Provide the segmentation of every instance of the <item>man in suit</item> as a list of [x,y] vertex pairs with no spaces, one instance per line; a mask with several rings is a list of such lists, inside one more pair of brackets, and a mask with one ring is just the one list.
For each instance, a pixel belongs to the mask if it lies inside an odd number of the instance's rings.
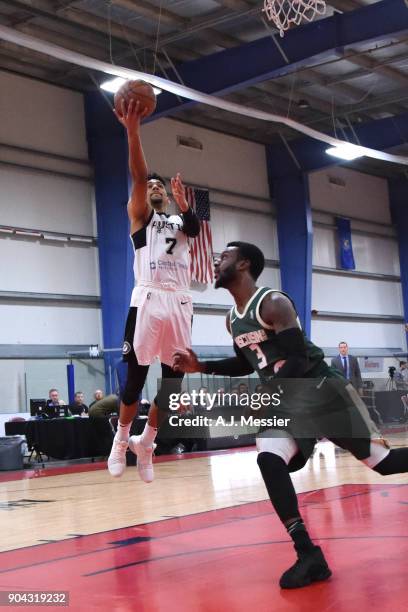
[[363,384],[359,364],[357,358],[348,354],[348,344],[343,341],[338,344],[339,351],[339,355],[333,358],[332,357],[331,366],[335,368],[343,374],[346,379],[350,381],[352,385],[356,388],[361,396],[363,392]]

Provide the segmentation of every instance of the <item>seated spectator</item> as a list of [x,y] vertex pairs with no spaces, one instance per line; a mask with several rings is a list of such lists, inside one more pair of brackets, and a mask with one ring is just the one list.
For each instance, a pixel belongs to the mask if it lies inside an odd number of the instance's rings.
[[84,396],[83,392],[79,391],[77,391],[74,396],[74,403],[69,406],[69,409],[72,415],[79,415],[88,414],[88,406],[84,404]]
[[97,401],[98,401],[104,398],[104,393],[102,390],[98,389],[94,392],[94,401],[91,402],[89,406],[90,409]]
[[246,383],[240,383],[238,386],[238,395],[240,396],[245,394],[246,395],[250,392]]
[[395,377],[397,388],[402,389],[404,389],[408,387],[408,363],[405,361],[400,361],[399,364],[399,370],[396,374]]
[[229,402],[230,406],[237,406],[239,401],[239,390],[238,386],[232,386],[230,391],[231,395]]
[[206,411],[209,406],[208,397],[208,388],[206,387],[200,387],[198,391],[198,402],[196,406],[195,407],[195,411],[198,415]]
[[110,394],[93,403],[89,410],[89,416],[93,418],[96,417],[98,418],[103,417],[109,417],[113,414],[119,414],[119,409],[120,399],[117,394]]
[[64,401],[63,400],[59,398],[59,391],[55,388],[51,388],[49,391],[49,398],[47,401],[47,406],[54,406],[56,407],[60,406],[64,406],[66,405]]

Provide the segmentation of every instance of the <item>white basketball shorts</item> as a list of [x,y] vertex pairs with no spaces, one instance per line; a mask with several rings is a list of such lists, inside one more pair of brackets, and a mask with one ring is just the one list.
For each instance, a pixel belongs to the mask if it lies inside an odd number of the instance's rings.
[[147,286],[138,286],[133,290],[131,305],[137,307],[137,313],[133,345],[139,365],[150,365],[157,359],[171,367],[175,351],[191,348],[191,333],[193,310],[191,295],[186,291],[164,289]]

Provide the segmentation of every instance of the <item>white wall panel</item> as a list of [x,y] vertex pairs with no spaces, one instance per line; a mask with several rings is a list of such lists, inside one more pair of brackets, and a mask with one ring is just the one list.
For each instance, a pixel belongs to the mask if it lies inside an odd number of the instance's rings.
[[[357,271],[396,275],[398,276],[400,272],[398,246],[396,241],[375,236],[358,234],[352,232],[352,240],[354,257]],[[313,253],[313,265],[335,268],[338,266],[339,245],[336,231],[332,229],[319,227],[314,226]]]
[[[149,169],[171,177],[178,171],[182,174],[184,180],[193,184],[228,190],[268,198],[269,194],[264,146],[241,139],[169,119],[162,119],[147,124],[142,127],[143,145]],[[177,145],[177,135],[195,138],[203,144],[203,150],[198,152]]]
[[93,185],[87,182],[20,169],[0,166],[0,217],[2,225],[11,225],[77,234],[94,235],[92,206],[93,198]]
[[373,236],[367,236],[352,233],[352,237],[353,251],[357,270],[362,271],[384,274],[399,275],[400,271],[398,247],[397,241]]
[[266,259],[278,259],[278,245],[276,225],[276,221],[271,215],[261,214],[250,214],[239,211],[239,209],[221,208],[214,207],[211,212],[211,223],[213,238],[213,247],[215,252],[221,252],[229,241],[240,240],[256,244],[263,252]]
[[[312,308],[317,310],[337,312],[386,315],[403,315],[402,293],[400,283],[367,279],[325,275],[327,274],[312,273]],[[388,324],[384,327],[388,328]]]
[[25,305],[19,305],[0,304],[0,344],[69,344],[101,344],[101,332],[100,309],[63,306]]
[[[312,208],[320,209],[345,216],[352,216],[387,224],[391,223],[388,194],[388,188],[386,179],[365,174],[340,166],[334,166],[329,168],[314,172],[309,175],[309,191]],[[330,176],[339,179],[345,183],[344,187],[329,183]]]
[[25,401],[24,360],[18,360],[8,361],[2,360],[0,370],[0,386],[1,394],[0,413],[9,413],[18,412],[22,409],[25,409]]
[[0,274],[2,291],[19,291],[53,293],[99,295],[99,287],[98,268],[96,248],[77,244],[69,244],[61,242],[49,242],[3,237],[0,233]]
[[313,320],[311,338],[313,342],[322,347],[336,347],[340,341],[346,341],[350,345],[350,353],[353,353],[352,347],[381,348],[400,348],[405,349],[405,341],[402,324],[363,322],[337,321],[323,321]]
[[206,315],[199,314],[194,315],[192,333],[192,344],[195,345],[232,346],[232,342],[231,337],[226,328],[226,317],[223,315]]
[[[233,299],[231,295],[227,290],[222,288],[216,289],[212,286],[201,286],[194,283],[191,291],[192,293],[194,303],[207,304],[215,304],[232,306],[233,302]],[[280,273],[278,269],[274,268],[266,268],[257,281],[257,286],[267,286],[276,289],[280,289]]]
[[34,148],[67,156],[82,158],[87,158],[87,148],[83,102],[83,97],[80,93],[50,85],[36,80],[0,71],[0,118],[0,141],[10,144]]
[[313,231],[313,265],[333,268],[337,268],[336,255],[338,248],[335,232],[333,230],[314,226]]

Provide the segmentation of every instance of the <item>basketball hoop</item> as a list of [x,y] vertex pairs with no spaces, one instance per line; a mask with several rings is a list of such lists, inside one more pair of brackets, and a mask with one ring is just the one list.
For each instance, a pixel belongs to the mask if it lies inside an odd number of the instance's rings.
[[264,5],[263,12],[265,12],[269,20],[274,22],[279,31],[281,37],[283,37],[285,32],[290,28],[292,24],[299,25],[304,20],[309,22],[313,20],[315,16],[324,14],[326,10],[326,4],[324,0],[264,0]]

